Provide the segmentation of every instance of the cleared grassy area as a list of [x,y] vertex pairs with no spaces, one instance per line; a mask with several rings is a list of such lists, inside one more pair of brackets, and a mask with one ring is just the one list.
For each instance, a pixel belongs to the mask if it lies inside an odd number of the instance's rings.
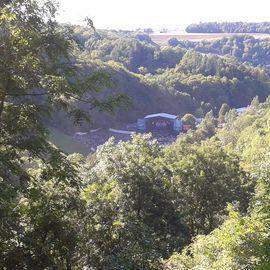
[[52,143],[58,147],[63,151],[68,154],[77,153],[79,153],[85,156],[86,156],[90,153],[89,152],[84,145],[75,140],[74,138],[54,128],[49,127],[48,129],[50,133],[49,135],[49,139]]
[[228,37],[238,35],[247,35],[252,36],[255,38],[261,39],[270,38],[270,34],[252,33],[213,33],[215,34],[207,33],[187,33],[183,34],[183,33],[179,34],[173,33],[174,34],[168,33],[163,33],[159,34],[151,34],[150,36],[153,42],[154,42],[159,45],[164,46],[168,44],[168,40],[172,38],[177,38],[178,40],[185,41],[191,41],[198,42],[203,40],[210,41],[221,39],[224,37]]

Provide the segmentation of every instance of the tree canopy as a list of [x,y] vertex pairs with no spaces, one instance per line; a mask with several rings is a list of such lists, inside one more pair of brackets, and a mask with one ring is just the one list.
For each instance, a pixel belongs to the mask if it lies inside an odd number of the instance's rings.
[[[0,3],[0,223],[0,268],[5,270],[22,269],[100,269],[167,270],[182,269],[268,269],[270,264],[269,245],[269,149],[270,131],[269,127],[270,105],[268,76],[266,72],[230,57],[202,54],[186,48],[176,47],[159,48],[146,34],[122,31],[99,31],[94,28],[92,20],[88,19],[88,27],[60,25],[54,20],[57,9],[52,1],[12,0]],[[195,117],[204,117],[198,129],[180,135],[172,145],[162,145],[149,134],[133,134],[128,142],[117,142],[112,138],[87,157],[75,153],[68,156],[49,141],[49,125],[74,125],[93,117],[105,118],[103,112],[122,111],[117,107],[126,101],[126,93],[133,98],[132,108],[119,120],[128,119],[154,109],[167,109],[174,114],[177,109],[186,122],[194,123]],[[249,105],[244,112],[239,113],[232,107]],[[224,126],[216,129],[218,112]],[[112,78],[118,80],[118,84],[112,84]]]
[[225,22],[221,23],[213,22],[203,22],[196,24],[192,24],[188,26],[187,25],[186,31],[189,33],[270,33],[270,22],[261,22],[256,23],[252,22],[248,23],[249,22]]

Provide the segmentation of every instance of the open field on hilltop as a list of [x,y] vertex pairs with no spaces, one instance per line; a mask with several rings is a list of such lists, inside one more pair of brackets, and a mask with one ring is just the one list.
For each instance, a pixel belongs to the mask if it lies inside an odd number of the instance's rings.
[[211,34],[207,33],[183,33],[179,34],[175,33],[157,33],[150,35],[151,39],[156,43],[160,45],[167,45],[169,39],[173,38],[177,38],[178,40],[187,41],[185,40],[191,41],[195,41],[193,42],[205,40],[210,41],[220,39],[224,37],[239,35],[250,35],[256,38],[257,38],[261,39],[270,38],[270,34],[258,33],[215,33]]

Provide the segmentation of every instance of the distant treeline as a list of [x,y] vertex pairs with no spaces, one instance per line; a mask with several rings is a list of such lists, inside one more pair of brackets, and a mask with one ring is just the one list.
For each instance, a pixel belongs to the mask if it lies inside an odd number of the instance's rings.
[[270,33],[270,22],[253,23],[241,22],[225,22],[221,23],[213,22],[208,22],[202,23],[201,21],[201,23],[189,25],[186,29],[186,32],[191,33]]

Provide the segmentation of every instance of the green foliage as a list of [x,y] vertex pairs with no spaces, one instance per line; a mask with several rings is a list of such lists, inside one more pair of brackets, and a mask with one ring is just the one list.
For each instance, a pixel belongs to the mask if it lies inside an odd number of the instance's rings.
[[[243,217],[231,207],[230,210],[229,217],[221,227],[215,230],[210,234],[206,236],[199,236],[195,238],[194,243],[184,250],[181,255],[174,254],[165,264],[165,269],[181,269],[185,270],[198,268],[210,270],[219,269],[268,269],[269,265],[269,242],[269,226],[267,229],[267,220],[258,218],[253,216],[247,216]],[[268,247],[264,245],[268,242]]]
[[[183,41],[179,41],[175,38],[171,44],[171,46],[176,47],[176,46],[189,49],[192,48],[199,52],[204,53],[209,53],[221,55],[231,56],[235,58],[242,63],[247,62],[251,63],[254,67],[262,67],[266,69],[269,75],[269,50],[270,44],[268,39],[257,39],[252,36],[246,35],[234,35],[236,36],[224,37],[221,39],[213,41],[203,41],[199,42]],[[265,76],[261,69],[256,71],[261,77]]]
[[132,142],[121,142],[116,145],[110,140],[99,148],[93,159],[89,160],[86,170],[83,174],[86,186],[80,195],[85,202],[85,213],[80,224],[82,238],[80,244],[80,266],[94,266],[104,269],[117,269],[121,268],[142,269],[160,269],[160,258],[166,258],[171,255],[173,251],[179,250],[190,241],[190,237],[202,233],[207,233],[218,226],[223,219],[226,203],[238,200],[243,211],[245,212],[252,188],[247,183],[247,177],[239,166],[239,161],[235,155],[227,153],[218,142],[209,141],[198,145],[185,144],[183,142],[163,150],[156,141],[151,140],[150,136],[137,135],[132,137]]
[[184,141],[190,143],[195,143],[200,142],[208,138],[210,138],[216,134],[216,130],[215,125],[216,127],[216,121],[213,115],[213,114],[212,110],[205,115],[205,116],[199,126],[195,131],[190,132],[181,138],[180,136],[179,141]]
[[166,149],[166,162],[168,167],[171,172],[171,181],[175,190],[175,194],[177,198],[177,204],[185,222],[188,225],[191,235],[196,235],[200,233],[206,234],[212,231],[221,221],[227,203],[237,200],[241,205],[242,211],[247,207],[248,199],[253,186],[249,186],[245,173],[239,165],[239,161],[236,155],[228,153],[223,148],[219,142],[212,140],[208,140],[203,142],[199,145],[187,143],[180,139],[179,141]]
[[[160,256],[167,257],[174,249],[182,246],[187,240],[186,230],[174,205],[170,188],[170,184],[166,178],[163,167],[159,165],[159,159],[162,152],[157,142],[151,140],[150,136],[132,136],[132,143],[121,142],[115,146],[111,140],[97,150],[95,166],[88,173],[86,178],[89,183],[81,195],[85,200],[88,214],[85,223],[88,237],[83,248],[88,250],[88,255],[84,260],[92,265],[101,269],[159,269],[158,262]],[[92,246],[87,245],[91,238]]]
[[[111,31],[99,30],[95,32],[88,28],[76,26],[72,28],[74,39],[79,40],[81,51],[76,52],[76,58],[83,62],[87,67],[87,72],[100,68],[110,72],[118,85],[108,89],[115,92],[122,91],[132,97],[132,105],[127,113],[120,109],[118,115],[114,118],[95,112],[93,126],[104,126],[108,127],[108,123],[123,123],[132,122],[146,114],[156,111],[164,111],[182,116],[187,113],[195,114],[200,111],[200,118],[212,109],[216,117],[220,108],[226,102],[231,108],[247,106],[256,95],[263,101],[269,94],[269,86],[267,74],[263,69],[251,67],[246,61],[251,57],[243,60],[240,56],[230,57],[223,57],[204,53],[225,54],[221,52],[223,44],[232,48],[244,48],[242,53],[251,47],[253,51],[257,50],[256,41],[251,40],[247,37],[237,40],[237,37],[211,43],[203,42],[199,43],[185,42],[178,42],[180,46],[159,48],[145,33],[122,31]],[[255,65],[262,64],[268,51],[266,40],[262,54]],[[204,54],[194,52],[191,48]]]
[[182,117],[181,121],[182,119],[183,123],[189,125],[193,128],[195,128],[196,122],[196,118],[191,114],[186,114]]
[[229,104],[224,103],[224,105],[223,103],[219,111],[218,117],[219,123],[224,123],[225,121],[225,117],[226,113],[228,113],[230,109],[231,108],[227,105]]
[[[233,58],[202,54],[179,47],[169,47],[159,48],[146,34],[123,31],[96,31],[91,20],[87,19],[88,27],[60,26],[55,21],[56,8],[51,1],[40,2],[27,0],[14,0],[0,3],[0,222],[0,269],[139,269],[161,269],[163,259],[168,269],[265,269],[269,264],[269,160],[268,152],[269,136],[269,100],[262,104],[258,102],[267,96],[269,89],[268,78],[264,71],[238,62]],[[193,124],[195,118],[186,112],[196,112],[196,116],[206,115],[198,129],[178,138],[177,142],[170,146],[162,146],[149,135],[133,135],[130,142],[114,143],[113,138],[98,148],[96,153],[86,158],[78,154],[67,156],[49,142],[49,132],[44,125],[51,121],[58,128],[66,127],[69,116],[77,123],[89,118],[89,110],[94,109],[94,125],[105,119],[103,111],[114,112],[115,107],[127,101],[122,92],[130,95],[134,105],[128,112],[117,117],[122,122],[137,115],[158,110],[185,115],[183,119]],[[221,106],[220,113],[226,123],[224,129],[216,134],[216,116]],[[228,106],[244,106],[251,102],[248,110],[239,117],[234,109],[228,112]],[[238,211],[230,206],[229,217],[224,221],[227,203],[238,205]],[[55,133],[55,138],[62,143],[67,141],[71,144],[70,138]],[[236,57],[241,57],[241,51],[234,45],[231,53]],[[181,255],[171,255],[175,252],[179,253],[185,248]],[[252,197],[256,181],[256,195]],[[119,84],[111,83],[113,77]]]
[[[71,161],[48,141],[48,132],[44,125],[45,119],[50,117],[56,109],[64,111],[77,122],[87,118],[89,109],[97,108],[111,111],[122,99],[121,95],[100,98],[94,94],[100,92],[102,88],[110,86],[110,78],[106,74],[99,72],[93,73],[89,76],[82,75],[80,66],[74,64],[71,54],[75,49],[73,40],[59,28],[55,20],[56,9],[52,1],[41,2],[25,0],[21,1],[12,1],[1,5],[0,14],[1,39],[0,44],[0,173],[1,202],[0,211],[1,216],[0,239],[0,269],[71,269],[78,240],[78,228],[74,218],[80,204],[79,194],[80,186],[80,178]],[[87,110],[83,111],[77,105],[76,101],[87,103]]]
[[189,25],[186,29],[187,32],[192,33],[270,33],[270,23],[268,22],[257,23],[251,22],[253,23],[241,22],[225,22],[221,23],[213,22],[206,22],[202,23],[202,22],[198,24],[193,24]]
[[225,145],[241,154],[243,161],[243,165],[247,171],[253,172],[258,169],[261,158],[261,155],[265,153],[270,140],[269,125],[269,103],[267,102],[259,104],[257,102],[257,98],[255,98],[252,105],[248,107],[246,111],[238,116],[233,109],[225,116],[227,122],[223,130],[216,135],[222,140]]
[[229,206],[229,216],[226,221],[222,225],[207,236],[199,236],[195,238],[193,243],[183,250],[182,254],[174,254],[164,265],[166,269],[193,269],[197,268],[208,269],[268,269],[270,265],[270,255],[269,250],[270,246],[269,237],[269,230],[270,228],[269,217],[269,153],[263,162],[260,170],[256,176],[258,180],[256,194],[252,202],[249,215],[242,216],[231,206]]
[[[79,195],[78,183],[76,179],[75,168],[66,158],[56,150],[51,152],[50,156],[45,163],[39,162],[34,162],[28,165],[29,169],[27,171],[29,178],[16,185],[10,185],[18,192],[12,202],[14,206],[12,210],[7,212],[5,218],[1,217],[2,226],[0,232],[1,236],[0,247],[1,258],[0,265],[2,269],[30,269],[34,268],[43,269],[47,267],[61,269],[69,269],[74,256],[78,237],[75,220],[76,213],[80,204]],[[6,194],[9,200],[12,198],[10,194]],[[6,181],[1,183],[1,188]]]

